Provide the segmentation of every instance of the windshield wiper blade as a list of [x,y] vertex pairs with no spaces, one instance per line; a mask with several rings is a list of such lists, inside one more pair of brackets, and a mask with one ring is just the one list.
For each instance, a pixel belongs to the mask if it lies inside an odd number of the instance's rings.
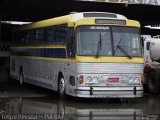
[[122,39],[120,39],[117,45],[115,50],[114,51],[114,56],[120,43]]
[[119,48],[124,55],[125,55],[130,59],[132,59],[132,57],[128,54],[126,50],[125,50],[120,46],[118,44],[117,48]]
[[102,45],[102,40],[101,36],[102,37],[100,32],[100,38],[98,42],[97,51],[96,58],[100,57],[99,56],[99,53],[101,49]]

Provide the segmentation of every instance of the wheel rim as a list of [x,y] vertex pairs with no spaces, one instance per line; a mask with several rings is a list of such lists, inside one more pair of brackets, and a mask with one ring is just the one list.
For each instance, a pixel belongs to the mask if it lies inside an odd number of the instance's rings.
[[64,92],[64,78],[61,78],[59,82],[59,95],[62,96],[63,96]]

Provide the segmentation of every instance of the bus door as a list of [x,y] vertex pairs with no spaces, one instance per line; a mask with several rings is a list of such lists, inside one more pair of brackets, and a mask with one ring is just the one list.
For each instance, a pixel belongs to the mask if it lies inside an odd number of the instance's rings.
[[76,77],[75,79],[76,73],[76,68],[74,64],[75,64],[74,60],[75,60],[76,47],[74,34],[74,29],[72,28],[68,28],[66,42],[67,40],[67,54],[68,60],[66,64],[67,64],[66,72],[68,72],[68,78],[66,78],[70,81],[67,83],[70,83],[66,85],[67,89],[70,94],[75,94],[76,84]]

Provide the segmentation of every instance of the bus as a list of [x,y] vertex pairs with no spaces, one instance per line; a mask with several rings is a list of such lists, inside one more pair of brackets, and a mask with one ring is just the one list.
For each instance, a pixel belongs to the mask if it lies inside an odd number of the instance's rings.
[[25,82],[50,89],[56,91],[61,98],[65,97],[66,95],[85,98],[134,98],[143,96],[143,89],[142,85],[143,79],[143,67],[144,61],[142,47],[142,43],[140,37],[140,25],[138,21],[130,20],[124,16],[119,14],[104,12],[81,12],[77,13],[73,13],[63,16],[40,21],[25,25],[15,30],[14,33],[13,43],[11,48],[10,65],[10,76],[19,81],[21,85]]

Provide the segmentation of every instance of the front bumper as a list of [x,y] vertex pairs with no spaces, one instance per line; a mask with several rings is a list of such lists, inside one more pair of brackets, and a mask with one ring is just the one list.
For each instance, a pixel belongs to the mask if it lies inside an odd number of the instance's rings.
[[77,97],[90,98],[135,98],[142,97],[143,95],[143,88],[142,86],[134,87],[127,87],[121,86],[123,87],[79,87],[76,89]]

